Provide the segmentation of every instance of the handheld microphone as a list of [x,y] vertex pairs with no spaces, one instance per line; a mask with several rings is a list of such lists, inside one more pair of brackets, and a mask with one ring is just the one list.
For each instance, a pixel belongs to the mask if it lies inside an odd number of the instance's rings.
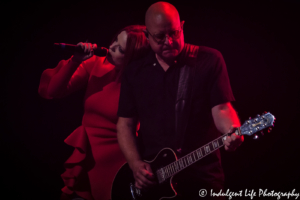
[[[76,52],[86,54],[82,48],[76,45],[63,43],[54,43],[54,46],[58,49],[67,51],[72,52]],[[108,51],[108,49],[104,47],[98,47],[95,49],[93,49],[94,53],[94,55],[101,56],[106,56]]]

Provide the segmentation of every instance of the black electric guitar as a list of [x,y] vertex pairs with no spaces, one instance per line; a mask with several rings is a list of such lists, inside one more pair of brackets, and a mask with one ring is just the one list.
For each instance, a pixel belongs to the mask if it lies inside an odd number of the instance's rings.
[[[178,160],[176,154],[171,148],[165,148],[160,151],[152,161],[144,161],[150,164],[152,170],[158,183],[156,186],[147,191],[140,190],[134,186],[135,180],[132,171],[127,163],[122,166],[116,175],[112,187],[112,195],[111,193],[112,200],[159,200],[176,198],[177,194],[173,186],[173,176],[194,163],[216,150],[224,146],[224,140],[229,134],[227,133],[207,144],[184,156],[179,159]],[[268,128],[274,126],[275,118],[270,112],[266,112],[261,116],[257,116],[256,118],[247,120],[242,126],[236,129],[235,133],[239,135],[246,135],[250,136],[264,129]],[[258,139],[257,134],[253,138]]]

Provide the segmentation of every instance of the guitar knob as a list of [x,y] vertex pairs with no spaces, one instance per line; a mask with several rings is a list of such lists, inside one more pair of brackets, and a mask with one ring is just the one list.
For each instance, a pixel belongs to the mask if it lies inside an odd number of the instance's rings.
[[257,139],[260,138],[256,135],[254,135],[253,139]]

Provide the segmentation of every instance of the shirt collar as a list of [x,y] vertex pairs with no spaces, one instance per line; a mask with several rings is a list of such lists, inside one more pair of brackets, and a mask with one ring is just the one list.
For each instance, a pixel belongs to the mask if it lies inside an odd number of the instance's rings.
[[[154,65],[154,66],[158,64],[158,62],[154,51],[151,48],[151,50],[147,56],[146,55],[146,60],[145,64],[148,65]],[[185,42],[184,47],[180,53],[177,57],[176,60],[176,64],[178,60],[180,64],[181,63],[183,62],[181,58],[184,56],[180,56],[187,50],[187,46],[190,45],[186,43]]]

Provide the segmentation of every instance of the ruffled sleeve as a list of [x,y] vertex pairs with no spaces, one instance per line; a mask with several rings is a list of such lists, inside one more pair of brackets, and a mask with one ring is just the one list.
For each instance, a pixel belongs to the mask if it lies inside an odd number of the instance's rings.
[[74,73],[69,81],[69,82],[63,93],[58,96],[53,97],[48,95],[48,92],[47,94],[49,84],[54,75],[58,73],[60,69],[66,65],[70,64],[70,60],[71,58],[67,60],[61,60],[56,67],[52,69],[45,69],[41,76],[40,83],[38,91],[41,96],[46,99],[59,98],[69,95],[69,94],[82,88],[87,84],[91,70],[95,64],[95,62],[96,56],[94,56],[89,59],[83,62],[79,66]]

